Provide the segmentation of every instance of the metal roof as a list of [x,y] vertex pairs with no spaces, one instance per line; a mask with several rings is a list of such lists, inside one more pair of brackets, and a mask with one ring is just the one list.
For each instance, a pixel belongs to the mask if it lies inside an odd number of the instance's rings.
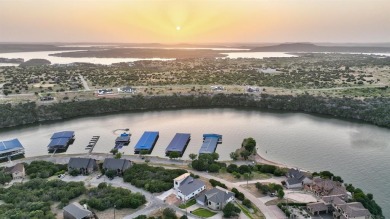
[[159,132],[145,131],[147,132],[144,132],[140,139],[135,146],[135,150],[150,150],[154,145],[156,141],[156,140],[159,136]]
[[73,137],[74,137],[74,131],[64,131],[60,132],[57,132],[52,135],[51,139],[64,138],[69,138],[69,139]]
[[203,135],[204,139],[203,143],[199,151],[199,154],[214,153],[216,149],[217,145],[219,141],[222,137],[222,135],[214,134],[205,134]]
[[123,171],[127,169],[131,166],[131,162],[129,160],[123,159],[107,158],[104,160],[103,167],[104,169],[113,170],[119,170]]
[[83,219],[83,218],[92,216],[92,212],[86,209],[78,203],[76,202],[74,202],[64,207],[63,210],[67,212],[73,216],[74,218],[79,219]]
[[58,139],[54,139],[49,143],[48,147],[63,147],[67,146],[68,142],[69,142],[69,138],[56,138]]
[[180,187],[179,185],[178,189],[183,195],[187,196],[196,191],[206,185],[205,184],[205,183],[201,181],[190,176],[188,176],[185,180],[181,182]]
[[166,151],[177,151],[181,153],[182,153],[185,147],[190,139],[190,134],[186,133],[176,133],[176,134],[166,149]]
[[1,141],[0,142],[0,151],[1,153],[15,151],[15,150],[24,149],[24,148],[18,139],[11,139],[13,140]]

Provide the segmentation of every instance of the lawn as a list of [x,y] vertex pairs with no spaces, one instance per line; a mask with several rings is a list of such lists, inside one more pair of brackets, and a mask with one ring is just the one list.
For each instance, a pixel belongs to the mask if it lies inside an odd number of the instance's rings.
[[200,217],[202,217],[206,218],[214,216],[216,214],[218,213],[216,213],[211,211],[203,208],[199,208],[195,210],[191,212],[191,213]]
[[188,201],[184,204],[184,203],[179,205],[179,208],[184,209],[189,207],[195,204],[196,202],[196,200],[194,199],[192,199]]

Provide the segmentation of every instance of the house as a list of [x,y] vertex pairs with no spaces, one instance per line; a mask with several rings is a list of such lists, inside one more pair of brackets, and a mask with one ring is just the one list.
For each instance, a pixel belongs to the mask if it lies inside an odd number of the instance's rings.
[[25,178],[25,169],[23,164],[21,163],[19,163],[11,167],[6,167],[4,170],[4,172],[6,172],[10,174],[12,174],[13,179],[21,179]]
[[333,195],[331,196],[323,196],[320,202],[312,203],[307,204],[307,208],[310,213],[314,215],[316,214],[332,212],[333,210],[333,218],[338,219],[348,219],[352,218],[361,219],[367,219],[371,218],[370,212],[359,202],[355,202],[347,203],[343,200],[344,196],[342,195]]
[[103,167],[103,168],[105,171],[110,170],[115,170],[117,173],[117,175],[123,175],[123,172],[127,169],[131,167],[131,165],[132,165],[130,160],[123,159],[107,158],[104,160]]
[[312,182],[313,181],[306,176],[305,176],[303,172],[297,169],[289,169],[286,175],[287,177],[286,184],[286,188],[289,189],[299,189],[303,187],[303,185],[308,184]]
[[318,177],[313,179],[311,183],[305,185],[305,190],[312,192],[317,196],[323,197],[324,196],[339,196],[343,200],[347,200],[348,198],[348,193],[345,187],[340,182],[334,181],[330,179],[323,179]]
[[348,219],[352,218],[357,219],[367,219],[371,218],[371,214],[370,213],[360,202],[356,202],[346,203],[345,202],[341,204],[337,204],[335,207],[335,211],[333,213],[333,217],[337,219]]
[[94,218],[93,213],[87,209],[87,208],[80,205],[79,203],[75,202],[68,205],[63,208],[63,218],[66,219],[89,219]]
[[89,158],[70,158],[69,162],[68,163],[68,172],[69,172],[75,169],[79,170],[81,174],[85,175],[89,174],[98,169],[98,166],[95,159]]
[[192,178],[189,173],[186,173],[174,179],[174,188],[176,191],[176,196],[183,201],[186,201],[194,197],[204,190],[205,190],[205,183],[200,180]]
[[235,194],[224,189],[220,187],[216,187],[212,189],[207,191],[196,199],[197,203],[201,205],[207,206],[209,208],[213,210],[222,210],[225,205],[230,202],[234,200],[234,198]]

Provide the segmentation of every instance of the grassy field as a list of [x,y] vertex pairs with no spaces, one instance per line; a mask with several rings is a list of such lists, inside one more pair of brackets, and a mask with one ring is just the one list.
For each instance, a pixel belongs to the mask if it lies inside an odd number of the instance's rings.
[[196,215],[200,217],[206,218],[214,216],[216,214],[218,213],[216,213],[211,211],[203,208],[199,208],[197,209],[193,211],[192,210],[192,214]]
[[189,207],[195,204],[196,204],[196,200],[194,199],[192,199],[188,201],[184,204],[184,203],[179,205],[179,208],[184,209]]

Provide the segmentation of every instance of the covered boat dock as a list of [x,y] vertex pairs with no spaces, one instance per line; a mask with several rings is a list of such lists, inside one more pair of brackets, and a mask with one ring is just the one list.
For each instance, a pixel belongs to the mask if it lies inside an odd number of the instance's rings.
[[216,134],[204,134],[203,137],[203,143],[199,151],[199,154],[210,154],[215,152],[218,144],[221,143],[222,143],[222,135]]
[[159,137],[159,132],[153,131],[145,131],[135,146],[134,151],[135,154],[138,154],[142,152],[140,151],[147,151],[147,152],[149,155],[152,151]]
[[25,151],[24,148],[18,139],[11,139],[13,140],[1,141],[0,142],[0,159],[4,159],[19,155],[23,155]]
[[179,152],[181,157],[183,155],[190,140],[190,134],[186,133],[176,133],[176,134],[166,149],[166,154],[168,157],[170,153],[173,152]]
[[53,152],[59,150],[66,150],[70,144],[72,144],[74,141],[74,131],[61,131],[63,132],[58,132],[54,133],[50,139],[51,139],[51,141],[48,146],[48,148],[49,152]]

